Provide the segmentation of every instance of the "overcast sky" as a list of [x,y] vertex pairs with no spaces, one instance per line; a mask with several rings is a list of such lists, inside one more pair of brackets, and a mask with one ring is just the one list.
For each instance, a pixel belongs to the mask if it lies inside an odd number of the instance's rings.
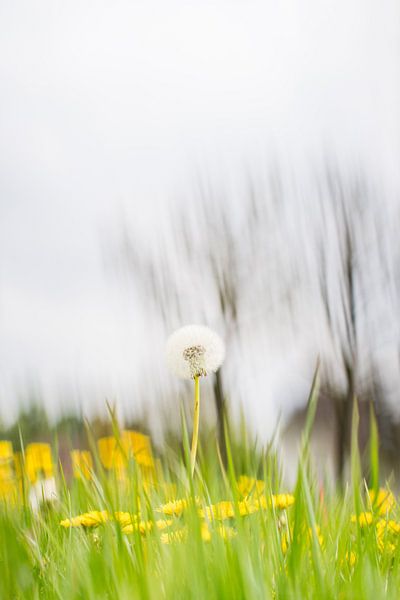
[[43,391],[48,405],[59,403],[58,389],[83,390],[89,383],[98,393],[98,402],[123,395],[136,376],[134,366],[146,345],[147,324],[138,307],[132,306],[118,282],[104,267],[104,244],[123,218],[141,222],[144,234],[161,223],[176,195],[191,201],[190,184],[199,172],[229,178],[246,165],[261,169],[272,158],[300,173],[311,168],[327,153],[345,164],[363,165],[386,190],[395,191],[399,185],[400,131],[400,4],[398,0],[222,1],[180,2],[168,0],[74,2],[1,0],[0,13],[0,400],[3,413],[10,416],[16,408],[17,392],[34,381]]

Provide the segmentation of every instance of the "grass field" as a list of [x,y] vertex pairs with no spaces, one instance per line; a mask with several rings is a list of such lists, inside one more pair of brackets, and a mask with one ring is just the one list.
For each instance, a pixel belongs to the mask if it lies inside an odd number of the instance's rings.
[[[351,460],[351,484],[341,489],[332,482],[317,481],[313,473],[308,444],[316,402],[311,400],[308,420],[303,437],[297,484],[293,490],[284,489],[276,456],[271,448],[259,453],[243,434],[227,445],[227,460],[222,462],[213,439],[201,444],[195,472],[191,476],[188,434],[183,426],[183,451],[168,452],[148,468],[141,468],[135,459],[127,459],[120,468],[106,470],[93,444],[94,469],[66,484],[61,468],[56,473],[58,500],[43,503],[37,511],[31,509],[28,500],[29,482],[25,476],[20,481],[18,498],[3,498],[0,511],[0,599],[18,598],[57,599],[194,598],[333,598],[398,598],[400,586],[400,515],[396,499],[387,488],[379,490],[378,442],[375,427],[371,431],[369,483],[362,478],[357,443],[357,408],[353,415],[353,446]],[[120,435],[116,427],[115,436],[119,445]]]

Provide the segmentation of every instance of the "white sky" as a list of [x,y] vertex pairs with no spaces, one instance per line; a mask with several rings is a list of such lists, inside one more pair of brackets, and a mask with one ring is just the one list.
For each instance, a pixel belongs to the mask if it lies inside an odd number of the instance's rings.
[[272,157],[300,172],[315,165],[327,153],[346,163],[361,164],[390,191],[399,185],[400,133],[400,3],[396,0],[223,1],[181,2],[169,0],[73,2],[1,0],[0,9],[0,401],[3,414],[15,413],[17,392],[32,381],[41,386],[49,406],[60,402],[57,389],[82,390],[89,384],[100,404],[107,397],[122,397],[137,376],[134,365],[145,352],[148,324],[138,307],[131,306],[123,290],[103,267],[104,242],[123,216],[142,222],[144,233],[160,223],[174,197],[186,194],[190,209],[190,184],[199,171],[224,179],[250,163],[255,171]]

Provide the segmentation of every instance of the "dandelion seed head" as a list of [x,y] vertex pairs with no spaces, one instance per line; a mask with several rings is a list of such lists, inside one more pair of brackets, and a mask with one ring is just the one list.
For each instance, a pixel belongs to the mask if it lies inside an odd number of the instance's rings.
[[169,338],[167,342],[166,352],[167,356],[167,363],[171,371],[180,378],[185,379],[192,379],[196,377],[205,376],[211,372],[216,372],[223,362],[225,355],[225,347],[221,338],[214,332],[206,326],[194,325],[188,325],[174,332]]

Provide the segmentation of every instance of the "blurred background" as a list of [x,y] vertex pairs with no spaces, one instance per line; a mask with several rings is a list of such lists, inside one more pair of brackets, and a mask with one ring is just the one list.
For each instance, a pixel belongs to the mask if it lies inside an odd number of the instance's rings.
[[264,445],[277,431],[289,479],[315,366],[320,361],[321,392],[314,440],[316,456],[323,457],[323,467],[340,476],[346,466],[353,396],[360,401],[360,443],[368,437],[370,403],[374,405],[381,434],[381,452],[388,470],[396,469],[400,450],[400,201],[400,68],[400,6],[397,0],[370,0],[289,2],[248,1],[180,2],[175,1],[45,2],[1,2],[0,9],[0,394],[1,437],[18,443],[20,424],[27,440],[47,440],[57,425],[79,440],[83,416],[92,420],[99,435],[106,433],[107,400],[125,424],[151,433],[156,444],[162,445],[167,432],[179,432],[181,402],[191,407],[191,388],[168,374],[163,356],[166,336],[188,322],[207,324],[225,339],[228,357],[217,377],[209,378],[204,387],[203,420],[221,436],[222,415],[238,424],[243,416],[253,437]]

